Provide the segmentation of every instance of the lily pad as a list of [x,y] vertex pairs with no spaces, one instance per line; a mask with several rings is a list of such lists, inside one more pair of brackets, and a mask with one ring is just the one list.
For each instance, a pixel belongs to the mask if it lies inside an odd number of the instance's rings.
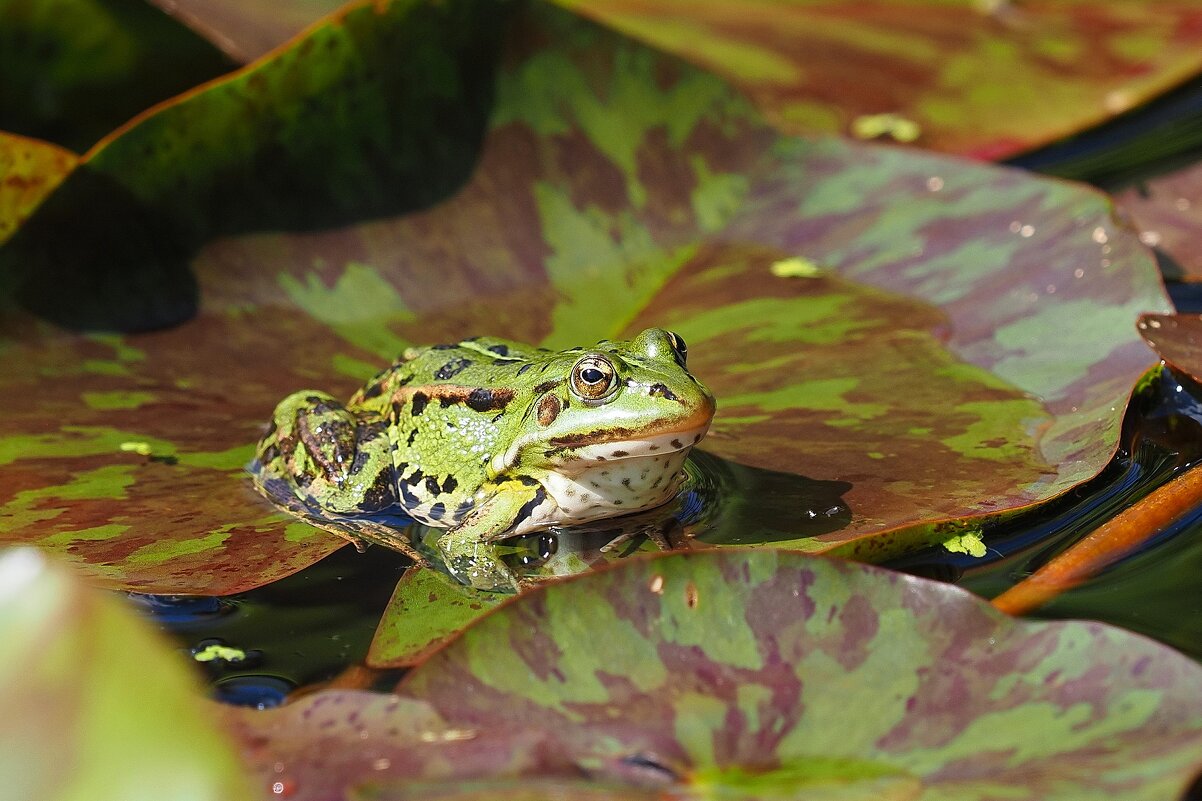
[[490,732],[446,724],[428,704],[391,695],[352,690],[323,690],[278,708],[265,710],[231,707],[214,710],[225,728],[242,748],[243,758],[262,790],[261,795],[285,796],[296,801],[346,798],[344,791],[357,784],[399,777],[424,777],[428,779],[482,777],[498,774],[557,772],[569,767],[548,746],[546,733],[523,732],[509,726]]
[[1089,622],[1037,622],[1012,619],[958,588],[887,571],[784,551],[684,553],[626,562],[619,568],[572,579],[519,598],[478,622],[400,681],[401,699],[322,693],[266,714],[232,711],[253,770],[265,782],[281,764],[298,798],[350,797],[555,799],[549,788],[575,786],[592,798],[776,798],[1039,799],[1043,801],[1111,796],[1152,801],[1178,797],[1202,764],[1202,667],[1170,649],[1120,629]]
[[1191,377],[1194,381],[1202,382],[1202,316],[1197,315],[1157,314],[1147,314],[1140,317],[1137,325],[1140,333],[1152,348],[1175,370]]
[[561,5],[683,57],[728,78],[746,91],[780,130],[796,133],[835,132],[860,136],[887,135],[939,150],[990,159],[1004,158],[1072,134],[1125,111],[1197,74],[1202,67],[1202,11],[1188,0],[1153,5],[1137,1],[1099,3],[1089,0],[1049,3],[907,1],[856,3],[771,0],[731,3],[720,0],[554,0]]
[[163,797],[166,787],[172,797],[216,801],[250,798],[250,786],[229,741],[220,735],[199,695],[198,683],[166,641],[111,597],[86,588],[64,568],[50,564],[34,549],[10,549],[0,556],[0,636],[4,653],[0,665],[0,700],[6,712],[0,730],[0,777],[6,798],[51,801],[86,798],[101,801],[145,801]]
[[[255,503],[240,467],[279,398],[306,386],[344,396],[406,346],[486,333],[558,348],[626,335],[652,324],[676,328],[690,342],[691,366],[717,393],[720,410],[704,449],[744,465],[848,484],[846,526],[814,538],[799,533],[791,546],[872,558],[937,537],[931,526],[950,519],[998,514],[1044,501],[1095,475],[1113,454],[1129,389],[1154,359],[1130,325],[1140,311],[1169,309],[1151,258],[1096,192],[1019,173],[890,148],[780,137],[722,80],[553,7],[532,3],[510,33],[488,134],[474,174],[462,191],[427,210],[306,233],[258,233],[211,240],[192,262],[200,303],[196,318],[169,331],[120,337],[79,336],[46,327],[23,331],[0,356],[0,380],[15,406],[0,424],[4,445],[3,540],[38,541],[90,564],[112,584],[164,592],[225,592],[280,576],[335,544]],[[112,143],[132,187],[149,180],[166,156],[134,157],[143,146],[168,135],[153,116]],[[43,225],[17,253],[63,229]],[[201,165],[201,180],[215,190],[226,185]],[[202,213],[177,197],[180,220]],[[162,112],[184,114],[205,93]],[[288,59],[318,58],[300,42]]]
[[1148,179],[1117,193],[1115,199],[1118,206],[1129,215],[1140,232],[1141,240],[1168,256],[1165,268],[1166,278],[1187,281],[1202,281],[1202,257],[1196,244],[1202,239],[1202,164],[1195,164]]
[[0,132],[0,245],[14,232],[41,202],[46,195],[54,189],[75,166],[78,158],[74,153],[42,141]]
[[242,63],[247,63],[282,45],[322,17],[346,5],[345,0],[260,0],[256,2],[233,0],[149,0],[152,4],[160,6],[206,38],[232,58]]
[[657,765],[678,782],[744,792],[832,785],[918,784],[932,797],[1080,798],[1083,790],[1152,800],[1178,796],[1202,763],[1202,670],[1189,659],[1136,635],[1095,623],[1037,623],[1010,619],[963,590],[890,572],[784,552],[681,554],[635,563],[549,588],[481,621],[401,681],[400,694],[430,702],[447,721],[486,730],[503,725],[548,727],[592,774],[620,776],[644,763]]
[[455,3],[359,2],[311,29],[301,42],[140,115],[91,149],[72,173],[0,252],[0,269],[18,276],[23,305],[67,328],[98,330],[146,330],[175,324],[193,315],[199,298],[187,261],[200,245],[219,234],[257,230],[318,228],[430,205],[461,184],[470,171],[488,110],[495,50],[504,26],[503,2]]
[[44,139],[81,151],[88,148],[105,134],[149,106],[228,71],[235,66],[213,46],[149,3],[118,0],[0,0],[0,129]]

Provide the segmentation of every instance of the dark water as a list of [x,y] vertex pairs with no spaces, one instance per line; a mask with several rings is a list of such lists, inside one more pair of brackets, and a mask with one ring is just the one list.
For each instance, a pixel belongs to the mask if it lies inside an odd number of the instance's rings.
[[[249,652],[240,663],[209,662],[203,666],[218,697],[235,703],[273,705],[294,689],[329,681],[362,664],[380,616],[409,560],[378,545],[361,554],[349,546],[297,575],[263,588],[224,599],[179,599],[139,596],[146,611],[185,648],[195,651],[215,641]],[[1099,477],[1048,505],[986,528],[987,557],[979,559],[932,547],[886,564],[908,572],[956,583],[988,598],[998,594],[1111,516],[1202,457],[1202,389],[1167,372],[1131,403],[1118,455]],[[529,536],[511,548],[510,563],[529,573],[563,573],[574,565],[609,561],[636,550],[653,550],[656,535],[671,545],[674,537],[693,536],[713,544],[797,539],[839,529],[852,514],[841,498],[849,485],[742,467],[702,453],[691,464],[690,489],[668,508],[636,518],[635,525],[609,523],[557,537]],[[1202,661],[1202,511],[1200,507],[1099,577],[1055,599],[1035,615],[1044,618],[1087,618],[1109,622],[1158,639]],[[354,674],[358,683],[387,685],[391,677]]]

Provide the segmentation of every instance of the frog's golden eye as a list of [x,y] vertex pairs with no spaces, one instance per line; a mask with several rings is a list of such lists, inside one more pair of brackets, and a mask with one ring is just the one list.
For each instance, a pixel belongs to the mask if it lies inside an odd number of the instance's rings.
[[608,396],[617,387],[616,372],[610,360],[598,355],[588,355],[577,361],[572,370],[570,384],[573,393],[582,399],[588,401],[599,401]]
[[667,331],[667,336],[673,349],[679,358],[680,366],[684,366],[687,360],[688,349],[684,339],[679,335],[671,331]]

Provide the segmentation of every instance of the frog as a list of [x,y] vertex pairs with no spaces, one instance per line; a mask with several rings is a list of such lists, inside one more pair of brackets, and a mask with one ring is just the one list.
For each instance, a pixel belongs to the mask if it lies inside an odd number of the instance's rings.
[[409,349],[343,402],[323,391],[301,390],[278,403],[251,465],[259,491],[285,509],[309,509],[309,516],[329,522],[395,512],[438,530],[437,551],[449,572],[465,584],[488,590],[522,589],[522,584],[499,556],[496,544],[508,538],[639,512],[661,506],[676,496],[685,477],[683,465],[691,449],[707,434],[717,408],[714,396],[687,367],[688,347],[680,334],[652,327],[627,340],[602,340],[595,345],[555,351],[493,336]]

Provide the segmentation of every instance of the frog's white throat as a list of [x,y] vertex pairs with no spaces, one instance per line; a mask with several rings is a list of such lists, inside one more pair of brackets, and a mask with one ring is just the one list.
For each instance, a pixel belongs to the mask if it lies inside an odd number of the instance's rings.
[[520,534],[554,525],[572,524],[632,513],[662,505],[676,495],[684,479],[683,464],[691,448],[706,432],[708,424],[703,428],[648,436],[630,440],[596,443],[570,450],[536,473],[552,502],[539,505],[527,520],[520,522],[514,533]]

